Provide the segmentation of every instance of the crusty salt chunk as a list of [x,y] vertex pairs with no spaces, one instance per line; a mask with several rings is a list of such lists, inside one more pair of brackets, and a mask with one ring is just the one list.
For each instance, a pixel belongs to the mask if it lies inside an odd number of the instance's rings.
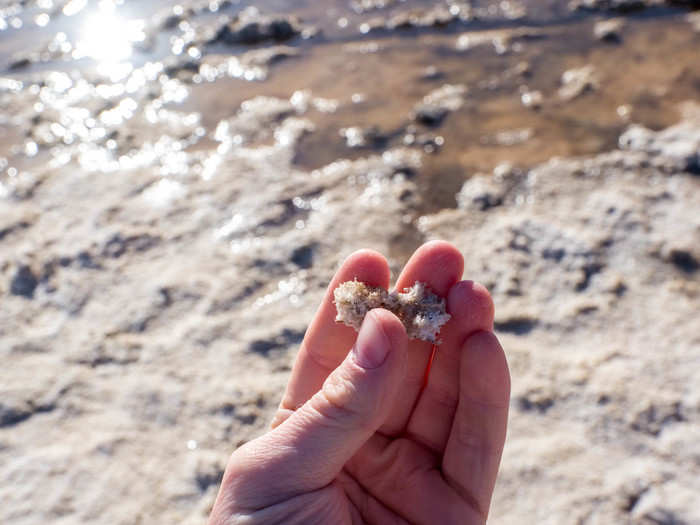
[[336,321],[341,322],[358,330],[367,312],[374,308],[384,308],[394,313],[402,322],[406,328],[408,338],[419,339],[438,344],[440,343],[437,337],[441,328],[451,317],[446,311],[446,304],[444,299],[437,296],[428,290],[425,284],[417,281],[412,287],[406,288],[401,292],[396,291],[388,292],[382,288],[369,286],[364,283],[355,280],[342,283],[334,291],[334,300],[337,311]]

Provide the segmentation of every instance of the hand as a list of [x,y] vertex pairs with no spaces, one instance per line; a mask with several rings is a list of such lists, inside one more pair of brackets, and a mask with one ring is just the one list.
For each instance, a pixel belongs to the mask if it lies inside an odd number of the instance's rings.
[[348,258],[336,274],[302,344],[272,430],[235,451],[229,460],[209,525],[297,523],[302,524],[472,524],[485,523],[505,439],[511,379],[504,354],[493,332],[493,303],[485,288],[470,281],[461,281],[463,258],[451,244],[433,241],[416,250],[396,283],[399,290],[421,280],[435,293],[446,298],[451,320],[441,329],[441,340],[424,386],[425,371],[429,365],[432,344],[421,341],[408,341],[403,325],[388,310],[374,310],[367,315],[359,333],[334,321],[333,291],[340,283],[356,278],[371,285],[388,288],[390,275],[386,260],[376,252],[359,251]]

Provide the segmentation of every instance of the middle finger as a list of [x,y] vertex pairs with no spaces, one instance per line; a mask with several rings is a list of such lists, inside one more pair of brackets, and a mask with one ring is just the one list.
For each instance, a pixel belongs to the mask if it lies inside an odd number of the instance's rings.
[[[396,290],[401,291],[419,281],[425,283],[432,292],[441,297],[446,297],[451,287],[461,278],[464,264],[462,255],[452,244],[442,241],[433,241],[420,246],[408,261],[396,283]],[[401,394],[395,401],[389,417],[378,431],[388,436],[396,436],[404,431],[417,398],[422,388],[425,371],[431,354],[432,343],[419,340],[410,340],[407,349],[407,369],[405,382]]]

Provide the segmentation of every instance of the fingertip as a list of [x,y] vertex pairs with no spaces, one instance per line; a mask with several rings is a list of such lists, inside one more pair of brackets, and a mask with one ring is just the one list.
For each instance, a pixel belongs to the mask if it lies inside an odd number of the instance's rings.
[[449,287],[463,275],[464,269],[464,259],[460,251],[451,243],[441,240],[434,240],[426,243],[421,246],[418,251],[422,256],[429,257],[435,268],[441,270],[446,278],[445,283],[440,291],[443,296],[449,291]]
[[411,286],[414,282],[419,281],[427,283],[433,292],[440,296],[445,297],[454,283],[460,279],[464,270],[464,260],[458,249],[451,243],[440,240],[427,242],[417,249],[408,262],[403,274],[397,283],[397,289]]
[[438,239],[424,242],[419,248],[418,250],[432,250],[436,249],[441,250],[453,250],[459,253],[456,247],[451,243],[447,241]]
[[356,279],[365,283],[371,286],[378,286],[384,288],[388,288],[390,277],[390,271],[388,263],[385,257],[380,253],[376,251],[368,249],[362,249],[354,252],[347,257],[341,265],[336,275],[338,284],[350,280]]
[[457,283],[450,288],[447,299],[447,310],[457,322],[468,325],[476,330],[484,330],[489,331],[493,329],[494,315],[494,305],[492,297],[486,288],[482,285],[470,280],[465,280]]
[[463,346],[461,354],[461,387],[468,390],[468,397],[484,404],[502,407],[508,406],[510,395],[510,373],[504,350],[494,333],[489,331],[478,331],[469,336]]
[[362,248],[364,249],[359,249],[354,251],[346,257],[346,261],[356,257],[363,257],[367,256],[370,257],[374,257],[384,259],[383,255],[379,252],[375,250],[367,248]]

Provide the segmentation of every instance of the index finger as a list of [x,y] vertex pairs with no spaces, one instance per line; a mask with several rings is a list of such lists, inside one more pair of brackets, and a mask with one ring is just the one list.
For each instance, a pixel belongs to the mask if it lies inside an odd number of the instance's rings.
[[389,266],[385,258],[377,252],[370,250],[360,250],[349,256],[340,267],[329,285],[323,300],[307,330],[294,364],[290,379],[281,403],[279,412],[272,425],[276,426],[284,420],[288,414],[301,406],[318,391],[329,374],[342,362],[355,341],[357,333],[353,328],[335,322],[336,313],[333,292],[341,283],[356,279],[370,286],[388,288],[390,276]]

